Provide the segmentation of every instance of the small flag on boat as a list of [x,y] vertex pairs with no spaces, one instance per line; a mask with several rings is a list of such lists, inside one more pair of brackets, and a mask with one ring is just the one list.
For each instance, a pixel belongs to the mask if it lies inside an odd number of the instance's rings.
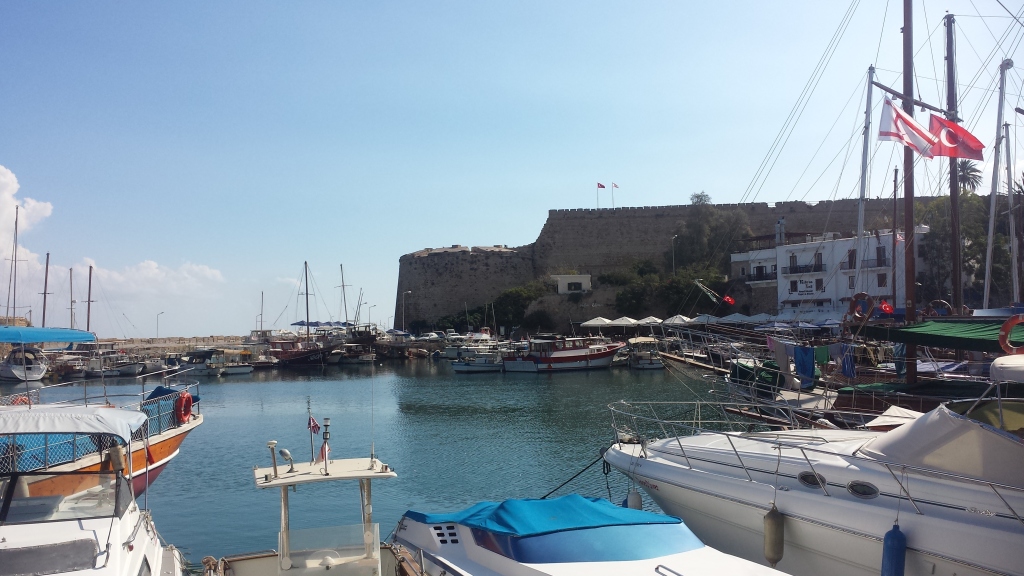
[[730,306],[735,304],[735,300],[731,297],[727,295],[722,298],[723,302],[728,305],[730,305]]
[[597,188],[602,189],[607,188],[601,183],[597,183]]
[[940,140],[918,123],[908,114],[893,103],[890,99],[886,98],[882,110],[878,139],[884,141],[896,141],[902,143],[924,157],[929,159],[933,157],[932,147]]
[[313,434],[318,434],[320,430],[320,426],[313,416],[310,414],[307,427],[311,432]]
[[326,440],[322,445],[320,450],[316,458],[315,463],[319,463],[323,462],[328,459],[330,453],[330,449],[329,445]]
[[983,161],[983,152],[984,144],[973,135],[961,126],[953,122],[932,114],[930,121],[930,132],[939,140],[931,148],[931,155],[955,158],[963,158]]

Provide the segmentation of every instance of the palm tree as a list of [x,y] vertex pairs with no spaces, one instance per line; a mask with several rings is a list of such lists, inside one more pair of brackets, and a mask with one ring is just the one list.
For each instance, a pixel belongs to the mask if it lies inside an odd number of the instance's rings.
[[966,191],[975,192],[981,184],[983,175],[976,162],[968,159],[959,159],[957,163],[958,179],[961,189]]

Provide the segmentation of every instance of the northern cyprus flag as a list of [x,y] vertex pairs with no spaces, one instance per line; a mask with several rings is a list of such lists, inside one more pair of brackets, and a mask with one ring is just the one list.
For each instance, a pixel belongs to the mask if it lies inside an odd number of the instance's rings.
[[904,111],[896,106],[890,99],[886,98],[883,107],[880,123],[878,139],[884,141],[900,141],[925,158],[933,158],[932,147],[938,142],[938,138],[917,122]]

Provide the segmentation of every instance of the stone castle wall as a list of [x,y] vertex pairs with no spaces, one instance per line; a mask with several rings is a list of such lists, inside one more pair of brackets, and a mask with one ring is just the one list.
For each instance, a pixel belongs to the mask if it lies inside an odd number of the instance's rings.
[[[512,249],[501,247],[455,247],[415,252],[401,257],[394,326],[401,326],[403,291],[412,290],[406,301],[406,321],[431,320],[490,302],[503,290],[554,274],[571,272],[595,275],[627,267],[639,260],[648,259],[666,268],[673,235],[683,230],[691,205],[677,206],[552,210],[536,241],[532,244]],[[737,209],[745,212],[753,235],[772,235],[778,219],[786,217],[786,231],[811,233],[838,232],[844,236],[853,236],[857,222],[857,200],[844,200],[810,203],[802,202],[719,204],[718,209]],[[865,210],[865,229],[891,228],[892,200],[868,199]],[[931,199],[921,198],[918,205]]]

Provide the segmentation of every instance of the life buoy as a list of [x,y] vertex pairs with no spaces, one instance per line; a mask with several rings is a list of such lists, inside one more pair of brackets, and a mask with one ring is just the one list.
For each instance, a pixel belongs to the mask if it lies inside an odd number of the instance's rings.
[[193,400],[191,395],[188,391],[183,391],[174,402],[174,412],[177,419],[180,424],[187,423],[192,413]]
[[1014,327],[1018,324],[1024,322],[1024,314],[1018,314],[1010,317],[1004,322],[1000,329],[998,340],[1001,348],[1009,355],[1024,353],[1024,346],[1013,346],[1010,342],[1010,335]]
[[23,396],[18,396],[10,403],[13,405],[28,405],[29,401],[27,397],[22,395]]
[[929,305],[932,309],[936,311],[936,315],[939,307],[945,307],[948,311],[948,315],[952,316],[956,315],[952,306],[947,302],[940,299],[930,301]]
[[[859,292],[851,298],[848,310],[847,315],[857,322],[862,322],[869,318],[875,307],[875,302],[874,298],[865,292]],[[867,300],[867,311],[858,311],[857,309],[859,300]]]

